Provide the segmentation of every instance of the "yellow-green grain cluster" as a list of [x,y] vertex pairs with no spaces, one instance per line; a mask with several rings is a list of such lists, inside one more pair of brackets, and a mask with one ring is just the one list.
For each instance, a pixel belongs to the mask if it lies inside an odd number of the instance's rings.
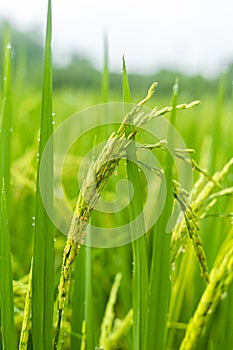
[[231,282],[233,278],[233,230],[231,230],[230,235],[230,239],[227,239],[225,243],[219,253],[214,266],[211,271],[208,285],[207,285],[196,310],[188,325],[185,336],[180,347],[180,350],[192,350],[196,349],[196,346],[200,337],[201,336],[210,316],[214,311],[221,300],[223,298],[226,296],[226,291],[228,286]]
[[[222,170],[215,173],[211,179],[204,185],[205,177],[201,174],[200,178],[195,185],[191,193],[191,202],[189,205],[190,210],[187,210],[192,213],[192,219],[187,218],[188,213],[181,222],[177,226],[173,232],[172,236],[171,251],[171,263],[173,264],[178,255],[183,251],[186,243],[187,235],[187,220],[190,224],[194,217],[196,221],[202,217],[203,213],[206,214],[209,209],[216,203],[214,202],[208,203],[207,201],[210,197],[213,191],[219,188],[222,180],[227,174],[233,164],[233,157],[225,165]],[[185,206],[184,211],[186,212],[187,208]],[[196,247],[201,246],[197,243]]]
[[[65,301],[68,294],[72,267],[73,262],[84,240],[86,233],[87,225],[94,207],[98,200],[101,194],[103,189],[109,178],[113,173],[120,160],[120,156],[126,148],[130,141],[143,125],[155,118],[165,114],[171,111],[173,107],[166,107],[160,110],[155,109],[148,113],[144,113],[142,109],[144,105],[152,96],[157,85],[155,82],[150,88],[146,97],[127,114],[117,132],[113,132],[99,156],[91,165],[82,186],[77,202],[67,239],[63,255],[63,259],[61,275],[58,291],[58,317],[54,348],[56,350],[58,343],[63,311],[64,311]],[[195,101],[189,104],[176,105],[176,109],[189,109],[199,104],[199,101]],[[126,138],[125,131],[129,124],[134,124],[134,129]]]

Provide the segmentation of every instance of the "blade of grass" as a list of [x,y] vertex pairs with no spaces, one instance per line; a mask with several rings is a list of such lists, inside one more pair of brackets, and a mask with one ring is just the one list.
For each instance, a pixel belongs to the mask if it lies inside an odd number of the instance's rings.
[[12,279],[11,256],[11,250],[8,217],[8,208],[10,188],[10,165],[11,143],[11,53],[10,34],[7,26],[4,38],[3,79],[3,96],[1,116],[0,150],[0,186],[1,200],[0,205],[1,209],[0,216],[0,280],[1,318],[2,344],[3,349],[16,349],[16,336],[14,326],[14,304]]
[[[133,260],[133,283],[132,287],[133,305],[133,348],[136,350],[141,350],[146,349],[146,344],[148,312],[148,271],[147,248],[146,236],[144,235],[135,241],[135,237],[139,237],[138,232],[145,232],[145,226],[143,218],[140,222],[141,227],[137,224],[136,226],[133,219],[143,211],[143,206],[142,202],[140,178],[137,164],[137,160],[135,143],[133,141],[127,148],[127,161],[126,163],[128,180],[134,185],[134,196],[129,206],[130,214],[132,242]],[[123,97],[125,103],[131,103],[130,89],[127,72],[125,61],[123,56],[123,71],[122,75]],[[133,125],[127,125],[126,138],[133,130]]]
[[29,333],[31,328],[31,308],[32,310],[31,302],[32,282],[32,268],[33,262],[32,260],[29,274],[28,287],[25,298],[24,308],[24,312],[21,329],[20,339],[19,346],[19,350],[27,350],[28,346]]
[[92,251],[90,246],[88,246],[91,234],[91,230],[90,226],[89,226],[87,234],[87,246],[85,247],[86,253],[85,275],[85,313],[86,335],[86,350],[91,350],[95,348],[95,331],[94,333],[95,327],[94,316],[93,305],[93,301],[92,280]]
[[[148,333],[148,338],[147,349],[154,349],[165,350],[166,346],[168,309],[170,292],[170,245],[171,235],[166,232],[168,221],[171,215],[173,206],[172,171],[173,161],[168,151],[166,157],[164,173],[165,175],[167,187],[167,195],[165,207],[155,227],[155,232],[151,267],[150,278],[150,289],[149,312],[149,325],[152,327]],[[173,108],[171,112],[170,120],[171,124],[175,125],[176,110],[178,90],[178,84],[175,84],[173,91],[173,100],[172,104]],[[171,130],[168,130],[168,143],[172,146],[172,134]]]
[[10,166],[11,144],[11,97],[11,53],[12,49],[10,41],[10,35],[9,28],[6,26],[4,36],[4,46],[3,69],[3,94],[2,99],[1,120],[0,143],[0,158],[1,162],[0,169],[0,184],[4,177],[6,195],[7,197],[6,199],[8,203],[8,198],[10,194]]
[[107,36],[105,33],[104,38],[104,63],[102,75],[102,103],[106,103],[108,102],[109,90],[109,73],[108,54],[108,43]]
[[52,58],[51,41],[52,31],[51,8],[51,1],[49,0],[48,3],[47,24],[45,45],[44,66],[44,77],[42,95],[41,125],[38,164],[36,202],[35,227],[34,237],[33,256],[32,296],[32,325],[33,347],[35,350],[48,349],[52,349],[53,331],[53,314],[54,292],[54,247],[53,226],[44,208],[40,192],[40,185],[45,186],[44,193],[45,191],[51,206],[53,205],[52,191],[53,189],[53,180],[52,176],[53,172],[52,149],[50,149],[50,153],[47,159],[46,168],[39,171],[41,155],[47,142],[53,131],[52,104]]
[[211,172],[216,171],[216,167],[218,163],[219,159],[219,146],[222,142],[222,134],[221,129],[222,131],[221,123],[223,114],[224,106],[224,102],[226,86],[226,76],[224,73],[221,77],[219,84],[217,101],[216,108],[216,113],[212,126],[212,135],[214,135],[212,138],[212,143],[211,150],[209,158],[209,163],[208,167],[209,172]]
[[[71,304],[72,314],[71,325],[72,333],[77,334],[82,334],[82,326],[84,318],[84,312],[85,290],[85,276],[83,272],[85,269],[85,261],[86,257],[85,246],[80,251],[79,256],[74,263],[75,268],[74,269],[74,285]],[[74,335],[71,338],[71,350],[80,349],[81,343],[81,338]]]
[[1,230],[0,239],[0,286],[1,308],[1,327],[2,345],[3,349],[8,349],[12,350],[16,349],[16,336],[14,326],[14,307],[13,288],[12,279],[11,256],[10,238],[9,229],[8,216],[7,209],[5,188],[4,183],[4,179],[2,179],[1,207],[0,226]]

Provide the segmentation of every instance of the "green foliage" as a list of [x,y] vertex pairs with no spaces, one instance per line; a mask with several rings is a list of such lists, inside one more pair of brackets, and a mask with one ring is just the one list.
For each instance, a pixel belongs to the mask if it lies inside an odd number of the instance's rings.
[[16,349],[16,336],[14,326],[14,311],[13,292],[12,277],[11,256],[10,241],[9,228],[7,208],[6,199],[5,186],[3,181],[2,188],[1,199],[0,228],[1,232],[0,241],[0,289],[1,311],[1,319],[2,341],[2,349]]
[[[101,90],[101,74],[88,60],[75,56],[66,67],[54,67],[55,90],[52,89],[51,4],[49,0],[44,60],[44,72],[42,76],[42,47],[26,34],[12,32],[13,54],[6,33],[3,48],[3,80],[0,99],[1,103],[1,156],[0,276],[1,316],[1,341],[3,349],[15,349],[21,335],[20,349],[51,349],[55,337],[54,349],[101,349],[102,344],[108,349],[146,349],[165,350],[191,349],[208,350],[231,349],[233,345],[232,332],[225,333],[226,329],[232,329],[233,288],[232,231],[233,144],[232,131],[231,67],[220,84],[217,79],[210,81],[201,77],[191,77],[166,71],[143,77],[137,74],[127,74],[124,61],[122,74],[110,74],[107,58],[107,45],[105,45],[105,60]],[[133,125],[134,108],[111,139],[120,150],[126,139],[143,139],[146,148],[152,150],[162,163],[167,185],[167,199],[165,209],[154,227],[131,245],[106,250],[81,247],[77,242],[72,225],[66,244],[63,236],[56,230],[56,243],[53,237],[53,227],[45,211],[39,191],[39,184],[45,174],[47,181],[42,181],[52,205],[52,148],[45,173],[39,173],[40,158],[46,143],[53,130],[52,104],[56,112],[56,120],[58,124],[77,111],[102,101],[121,100],[121,83],[125,102],[137,101],[137,95],[141,98],[153,80],[160,81],[156,104],[162,105],[176,77],[180,78],[181,91],[179,99],[202,98],[202,104],[193,110],[194,104],[177,105],[177,84],[174,89],[172,107],[165,107],[146,114],[144,122],[149,122],[150,118],[170,116],[171,124],[175,125],[188,147],[196,150],[196,154],[189,153],[195,159],[190,162],[194,169],[194,183],[190,191],[190,201],[187,200],[187,191],[174,181],[175,173],[172,157],[164,150],[166,143],[152,143],[148,135],[140,134],[136,136],[139,120]],[[83,186],[83,191],[97,200],[118,165],[119,161],[108,161],[106,168],[106,156],[112,153],[107,146],[105,152],[96,158],[89,170],[87,179]],[[132,218],[142,209],[144,195],[143,178],[138,171],[138,160],[137,149],[133,143],[127,143],[127,150],[134,162],[127,161],[128,178],[134,185],[135,193],[128,207]],[[171,233],[166,234],[167,223],[176,201],[185,214]],[[99,218],[97,212],[93,215],[80,194],[78,201],[76,214],[104,222],[105,218]],[[154,84],[145,98],[135,108],[141,110],[144,104],[154,105]],[[98,192],[88,193],[88,181],[91,175],[99,177]],[[108,184],[108,195],[115,196],[114,184]],[[132,236],[136,235],[139,227],[131,225]],[[73,180],[69,170],[65,178],[69,184]],[[73,157],[70,168],[76,167],[77,157]],[[174,157],[179,155],[181,161],[188,161],[176,150]],[[173,145],[172,134],[168,132],[167,139]],[[29,272],[32,256],[34,265]],[[42,80],[42,104],[40,85]],[[123,222],[129,218],[126,212]]]
[[[126,164],[128,181],[134,185],[134,197],[131,201],[129,207],[131,225],[130,226],[132,240],[133,264],[133,273],[132,288],[133,308],[134,312],[133,317],[133,347],[135,350],[146,349],[146,340],[148,328],[148,320],[147,316],[148,308],[148,290],[144,287],[148,285],[148,269],[147,246],[146,234],[140,237],[140,232],[146,232],[145,228],[144,217],[141,218],[140,223],[141,224],[135,223],[134,219],[141,213],[143,212],[143,203],[141,189],[141,183],[139,173],[139,168],[137,164],[137,158],[135,140],[135,136],[127,148],[127,159]],[[123,98],[124,103],[131,103],[130,89],[125,61],[123,56],[122,82]],[[126,137],[127,137],[134,132],[133,118],[126,127]]]
[[11,253],[11,241],[9,229],[8,212],[8,206],[10,202],[10,173],[11,151],[11,110],[12,106],[11,95],[11,48],[10,35],[7,27],[6,28],[4,40],[4,48],[3,91],[1,117],[0,126],[1,124],[0,141],[0,194],[1,198],[0,205],[0,296],[2,341],[2,349],[16,349],[16,336],[14,326],[14,308],[13,293],[12,276]]
[[52,101],[52,66],[51,37],[52,30],[51,15],[51,3],[49,0],[48,5],[48,12],[44,62],[44,79],[42,93],[42,99],[41,122],[38,160],[37,177],[36,205],[35,214],[35,228],[34,235],[33,258],[32,285],[32,329],[33,345],[34,349],[51,348],[53,340],[53,325],[54,281],[54,251],[53,247],[54,243],[53,226],[47,214],[43,204],[40,191],[40,186],[44,187],[49,205],[53,207],[53,180],[52,176],[53,172],[53,150],[49,149],[49,155],[46,160],[46,169],[44,168],[40,171],[41,156],[49,138],[52,134],[53,130]]

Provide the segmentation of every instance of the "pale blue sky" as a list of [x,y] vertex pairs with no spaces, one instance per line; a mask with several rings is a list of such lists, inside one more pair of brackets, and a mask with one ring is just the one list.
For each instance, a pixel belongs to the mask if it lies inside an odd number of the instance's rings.
[[[97,65],[101,65],[103,49],[103,32],[108,31],[111,69],[120,71],[122,54],[126,56],[128,70],[146,72],[152,69],[156,70],[163,67],[177,68],[192,72],[201,72],[208,75],[224,69],[228,62],[233,61],[233,0],[212,1],[208,0],[198,0],[194,1],[182,0],[162,0],[158,1],[148,0],[119,0],[115,1],[105,0],[53,0],[53,20],[54,30],[53,39],[54,55],[57,60],[61,60],[67,57],[68,51],[78,51],[90,56],[95,60]],[[45,27],[46,5],[46,0],[35,1],[27,0],[6,0],[0,2],[0,17],[10,18],[16,22],[18,27],[23,29],[38,24]]]

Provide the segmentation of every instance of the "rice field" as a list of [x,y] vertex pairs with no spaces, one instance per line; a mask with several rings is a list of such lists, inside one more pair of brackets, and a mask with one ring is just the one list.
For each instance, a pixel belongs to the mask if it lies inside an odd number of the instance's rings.
[[[158,93],[161,82],[152,82],[143,96],[133,96],[126,59],[122,59],[122,83],[117,96],[111,92],[107,47],[105,43],[104,66],[99,91],[89,93],[80,89],[53,90],[52,29],[51,2],[49,1],[43,65],[43,84],[40,90],[25,81],[12,55],[10,31],[4,33],[2,69],[0,155],[1,230],[0,241],[0,275],[1,349],[40,350],[58,349],[85,350],[149,350],[206,350],[233,349],[233,232],[232,225],[233,183],[232,98],[226,96],[224,77],[220,82],[216,96],[197,96],[202,101],[181,97],[178,80],[171,87],[171,97],[167,100]],[[59,203],[61,186],[63,196]],[[104,232],[100,238],[98,228]]]

